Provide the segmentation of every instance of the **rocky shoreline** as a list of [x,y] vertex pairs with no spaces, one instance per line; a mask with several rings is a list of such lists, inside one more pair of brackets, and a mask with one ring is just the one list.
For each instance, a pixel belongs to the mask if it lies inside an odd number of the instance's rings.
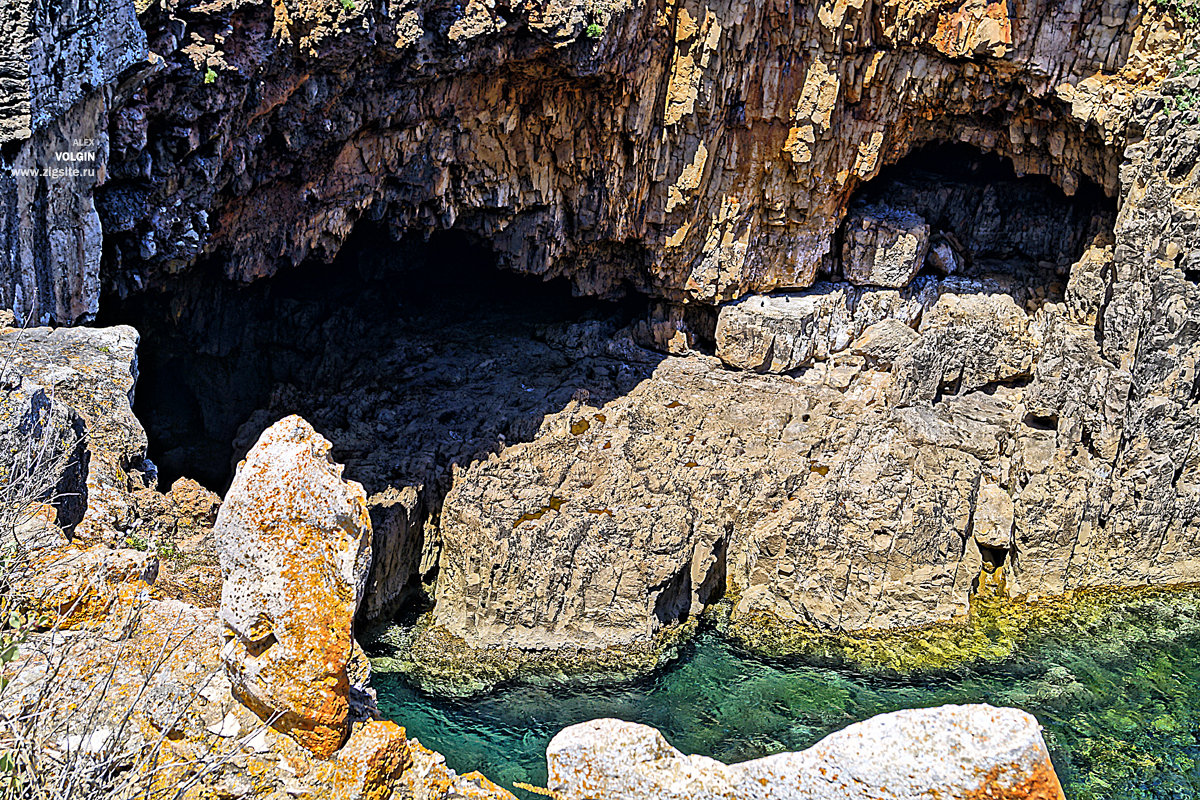
[[[19,0],[0,27],[0,309],[0,520],[4,542],[0,765],[48,763],[62,790],[190,797],[511,798],[481,775],[458,775],[376,710],[360,632],[421,612],[419,623],[381,636],[379,657],[425,686],[463,695],[519,679],[601,681],[653,672],[709,619],[733,639],[770,656],[815,655],[904,673],[1003,657],[1029,632],[1128,595],[1173,591],[1200,582],[1200,85],[1196,14],[1189,0],[741,3],[314,0],[85,0],[63,7]],[[918,747],[925,721],[904,716],[866,723],[820,750],[732,768],[680,755],[649,731],[606,724],[564,734],[554,797],[676,795],[691,775],[715,795],[823,797],[804,782],[839,759],[848,736],[884,730],[897,747]],[[1034,721],[1001,709],[942,710],[980,750],[965,784],[916,761],[912,795],[933,788],[949,796],[1062,797]],[[1014,729],[1024,755],[1010,780],[993,767],[985,715]],[[901,792],[901,779],[883,770],[879,790]],[[504,283],[518,274],[560,284]]]

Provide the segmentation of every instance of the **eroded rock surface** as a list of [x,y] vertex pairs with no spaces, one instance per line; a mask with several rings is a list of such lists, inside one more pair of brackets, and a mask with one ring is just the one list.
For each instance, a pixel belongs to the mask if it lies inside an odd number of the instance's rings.
[[241,465],[219,513],[215,527],[224,578],[220,615],[225,627],[222,656],[237,696],[252,709],[320,756],[330,755],[344,742],[349,722],[351,682],[349,669],[356,650],[351,628],[370,564],[371,528],[362,485],[342,479],[342,467],[328,458],[331,445],[304,420],[293,415],[267,429]]
[[[1075,7],[1052,3],[933,6],[901,2],[857,6],[828,2],[791,9],[726,0],[663,7],[641,2],[533,3],[501,13],[486,5],[253,1],[151,3],[139,14],[151,68],[114,76],[64,58],[67,84],[91,76],[116,88],[85,116],[63,115],[62,142],[81,135],[101,141],[97,178],[72,187],[75,204],[51,184],[57,237],[38,239],[33,181],[9,185],[4,216],[21,247],[21,292],[4,300],[67,323],[96,314],[102,284],[120,295],[169,285],[180,270],[210,259],[232,280],[251,281],[313,257],[330,260],[360,219],[383,220],[397,231],[459,228],[492,241],[505,267],[541,275],[569,275],[583,291],[611,295],[632,287],[675,300],[724,301],[755,291],[807,287],[839,260],[835,238],[856,188],[918,146],[937,141],[959,141],[1011,158],[1022,173],[1047,175],[1071,194],[1089,180],[1114,197],[1134,94],[1168,73],[1183,33],[1157,6],[1089,1]],[[83,19],[89,39],[105,42],[127,27],[133,0],[120,0],[108,14]],[[95,206],[112,247],[102,257]],[[139,41],[121,42],[112,52],[137,54]],[[19,129],[25,112],[13,108],[9,128]],[[52,160],[57,143],[35,151]]]
[[830,735],[806,751],[776,755],[732,765],[677,751],[653,728],[612,719],[598,720],[566,728],[548,746],[549,787],[565,800],[602,797],[608,800],[640,800],[651,797],[669,800],[714,800],[733,797],[746,800],[875,800],[883,797],[905,800],[932,797],[962,800],[984,797],[1000,800],[1060,800],[1064,797],[1036,720],[1024,711],[981,705],[967,705],[903,711],[877,716]]
[[73,534],[88,541],[123,541],[125,533],[137,524],[131,491],[153,482],[153,466],[145,461],[147,442],[144,429],[132,411],[134,388],[138,373],[137,362],[138,333],[128,325],[105,328],[0,328],[0,347],[10,375],[20,375],[78,415],[84,450],[71,459],[74,468],[86,476],[86,489],[76,489],[63,502],[85,502],[86,515],[62,521]]
[[924,265],[929,248],[929,227],[923,218],[914,213],[882,206],[871,206],[850,213],[846,220],[842,255],[843,273],[852,284],[897,288],[906,287]]
[[[943,294],[964,296],[959,305],[975,309],[978,303],[971,295],[997,295],[991,304],[1005,304],[1002,313],[1018,306],[1032,310],[1049,296],[1047,287],[1027,284],[1014,276],[1001,274],[975,278],[922,276],[898,289],[856,286],[842,282],[817,284],[806,292],[753,295],[721,306],[715,333],[717,356],[729,366],[761,372],[784,373],[806,367],[845,350],[873,324],[893,319],[915,329]],[[948,303],[939,312],[944,315],[953,314]]]

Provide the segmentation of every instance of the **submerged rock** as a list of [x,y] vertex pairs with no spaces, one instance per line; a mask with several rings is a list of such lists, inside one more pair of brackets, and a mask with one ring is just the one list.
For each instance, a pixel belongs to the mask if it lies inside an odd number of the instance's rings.
[[351,630],[370,564],[371,529],[364,490],[358,483],[342,480],[342,467],[328,458],[331,445],[300,417],[290,416],[268,427],[240,467],[218,515],[215,529],[224,579],[220,612],[226,642],[221,654],[237,697],[258,714],[317,754],[327,756],[340,746],[347,732],[351,687],[349,671],[356,647]]
[[917,800],[935,796],[944,800],[1062,800],[1063,795],[1036,719],[1023,711],[978,704],[903,711],[873,717],[828,736],[806,751],[780,754],[733,765],[676,751],[655,728],[606,718],[565,728],[547,748],[548,788],[563,800],[643,800],[650,797],[660,800],[847,800]]

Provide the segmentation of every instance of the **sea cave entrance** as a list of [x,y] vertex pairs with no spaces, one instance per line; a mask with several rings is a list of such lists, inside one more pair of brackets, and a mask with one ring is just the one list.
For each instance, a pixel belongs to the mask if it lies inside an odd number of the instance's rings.
[[169,291],[108,298],[103,324],[131,323],[142,335],[135,409],[149,436],[149,453],[164,488],[183,475],[224,494],[238,462],[266,427],[288,414],[300,414],[333,444],[332,458],[347,465],[346,476],[363,484],[371,500],[377,558],[362,612],[367,619],[382,619],[407,601],[436,567],[436,542],[427,533],[450,486],[452,469],[533,437],[545,414],[559,411],[581,395],[598,404],[625,393],[650,372],[657,357],[631,343],[629,326],[647,309],[639,295],[612,302],[574,296],[567,280],[544,281],[499,269],[492,253],[478,239],[455,231],[395,242],[381,229],[363,225],[348,239],[333,264],[307,264],[244,287],[211,276],[184,280]]
[[1060,302],[1071,267],[1093,243],[1111,244],[1117,203],[1097,185],[1085,179],[1071,196],[1044,175],[1019,175],[1010,159],[959,143],[931,143],[918,148],[863,185],[853,197],[837,240],[843,276],[851,277],[862,266],[851,263],[859,254],[854,247],[854,227],[883,220],[885,225],[914,234],[914,248],[924,255],[922,262],[910,265],[912,278],[923,276],[1000,280],[1032,300]]

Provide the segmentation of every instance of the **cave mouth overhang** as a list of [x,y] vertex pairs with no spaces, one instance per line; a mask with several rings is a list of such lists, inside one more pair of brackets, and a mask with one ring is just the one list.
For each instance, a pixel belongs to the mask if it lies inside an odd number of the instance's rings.
[[[149,434],[149,457],[157,466],[162,487],[186,476],[224,493],[238,461],[269,425],[289,414],[300,414],[334,445],[330,457],[346,466],[346,477],[365,485],[375,529],[375,568],[364,603],[373,619],[390,612],[436,569],[436,544],[430,534],[455,469],[534,437],[544,418],[584,399],[596,405],[626,393],[649,374],[659,356],[632,343],[633,325],[646,315],[647,299],[631,291],[620,302],[577,296],[566,279],[547,281],[498,269],[495,254],[478,238],[458,230],[396,241],[382,228],[362,223],[331,264],[309,263],[242,286],[225,279],[217,265],[185,272],[169,290],[105,298],[102,324],[129,323],[142,333],[135,411]],[[611,343],[619,338],[622,350],[614,356]]]
[[1117,213],[1116,202],[1101,186],[1085,178],[1073,181],[1070,194],[1044,175],[1021,175],[1010,158],[963,143],[927,142],[880,171],[877,176],[859,186],[847,205],[847,213],[834,239],[835,274],[857,283],[899,287],[906,283],[899,274],[880,275],[873,281],[867,264],[853,262],[872,256],[855,245],[855,230],[881,223],[885,236],[909,235],[913,259],[903,266],[911,270],[910,279],[921,274],[957,275],[969,278],[1011,276],[1025,283],[1059,284],[1064,283],[1071,267],[1094,242],[1110,243]]

